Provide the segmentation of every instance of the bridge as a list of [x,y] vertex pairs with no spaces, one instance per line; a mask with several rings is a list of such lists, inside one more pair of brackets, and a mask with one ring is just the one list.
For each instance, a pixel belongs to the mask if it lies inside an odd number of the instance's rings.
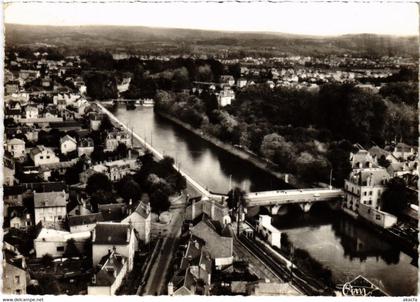
[[343,197],[344,193],[341,189],[331,188],[312,188],[308,189],[302,189],[280,190],[275,191],[253,192],[248,193],[245,197],[248,207],[260,206],[264,206],[270,209],[270,210],[273,215],[277,214],[279,209],[284,205],[297,204],[301,207],[303,211],[308,212],[310,209],[313,203],[329,201],[335,201]]
[[[344,193],[341,189],[329,188],[312,188],[310,189],[302,189],[284,190],[257,192],[251,192],[246,194],[245,199],[248,207],[263,206],[268,207],[273,215],[277,214],[279,209],[284,205],[293,204],[299,204],[304,212],[309,211],[313,203],[324,201],[334,201],[343,197]],[[157,150],[116,117],[100,103],[96,102],[97,106],[115,122],[123,128],[135,138],[159,160],[165,157]],[[174,164],[174,168],[180,172],[186,179],[187,183],[190,185],[205,198],[213,199],[217,201],[222,202],[227,199],[227,195],[212,193],[186,173],[180,169]]]

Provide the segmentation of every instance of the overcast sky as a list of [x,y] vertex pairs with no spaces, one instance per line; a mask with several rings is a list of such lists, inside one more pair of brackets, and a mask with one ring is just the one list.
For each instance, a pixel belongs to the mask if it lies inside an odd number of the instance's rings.
[[351,4],[343,3],[234,3],[127,3],[90,4],[78,3],[14,3],[8,4],[4,12],[6,23],[50,25],[137,25],[157,27],[166,27],[189,28],[240,31],[268,31],[289,33],[323,35],[335,35],[351,33],[371,33],[401,35],[416,35],[418,31],[418,8],[416,4],[366,3]]

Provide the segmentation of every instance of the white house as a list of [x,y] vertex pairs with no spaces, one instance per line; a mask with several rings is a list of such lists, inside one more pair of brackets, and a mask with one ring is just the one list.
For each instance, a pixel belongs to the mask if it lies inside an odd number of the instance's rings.
[[108,151],[113,151],[116,149],[119,144],[124,144],[128,147],[126,148],[131,148],[132,146],[132,139],[129,133],[128,133],[124,131],[120,131],[116,130],[108,133],[105,143],[105,150]]
[[236,99],[235,98],[235,94],[234,91],[230,89],[226,89],[226,86],[225,89],[221,90],[218,96],[218,100],[219,106],[223,107],[229,105],[231,105],[232,100]]
[[68,240],[73,239],[76,247],[82,255],[85,251],[86,241],[90,240],[91,236],[91,232],[73,233],[73,234],[67,231],[45,228],[42,228],[36,239],[34,241],[34,247],[37,259],[46,254],[49,254],[54,257],[62,257],[66,250]]
[[259,220],[258,220],[256,229],[260,234],[261,235],[266,238],[265,240],[272,246],[274,246],[280,248],[281,246],[281,233],[279,230],[272,226],[271,221],[271,216],[265,215],[259,215]]
[[115,295],[116,290],[119,288],[128,270],[128,262],[126,257],[115,252],[113,252],[105,257],[100,269],[97,273],[93,275],[92,280],[88,287],[88,295]]
[[59,163],[61,161],[60,160],[53,151],[52,149],[41,145],[39,145],[31,150],[30,152],[30,156],[33,161],[35,166],[37,167],[42,165],[49,164]]
[[34,119],[38,118],[39,112],[37,107],[29,105],[29,106],[26,107],[25,111],[25,115],[26,119]]
[[44,225],[51,224],[55,224],[63,221],[67,215],[66,204],[67,206],[68,195],[65,191],[53,192],[43,192],[39,193],[34,190],[35,225],[41,221]]
[[124,223],[130,223],[137,232],[139,238],[144,244],[148,244],[150,240],[151,220],[151,213],[150,204],[141,201],[135,210],[130,214],[131,209],[129,209],[129,216],[124,219],[120,222]]
[[137,248],[137,240],[134,232],[134,228],[129,224],[121,223],[115,223],[101,222],[96,225],[92,233],[92,257],[93,265],[95,266],[100,263],[101,259],[108,254],[114,251],[126,257],[128,261],[128,271],[133,270],[133,262],[134,254]]
[[17,138],[13,138],[13,139],[7,141],[6,146],[7,151],[11,153],[13,157],[13,158],[17,159],[25,157],[25,141],[22,140]]
[[60,149],[62,154],[66,154],[70,152],[75,151],[77,148],[77,140],[68,135],[66,135],[60,139]]

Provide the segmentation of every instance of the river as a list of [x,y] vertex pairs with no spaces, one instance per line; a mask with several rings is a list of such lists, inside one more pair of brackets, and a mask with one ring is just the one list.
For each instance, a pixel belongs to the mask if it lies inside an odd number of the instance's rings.
[[[365,226],[342,214],[338,214],[323,206],[314,206],[309,214],[303,214],[293,207],[288,213],[273,218],[273,224],[278,228],[288,234],[290,239],[295,246],[306,250],[316,259],[332,271],[334,280],[339,284],[345,283],[360,274],[366,277],[391,295],[417,295],[417,267],[412,264],[412,258],[396,248]],[[154,114],[153,108],[138,107],[134,110],[126,110],[125,106],[119,106],[112,111],[117,117],[164,154],[173,157],[180,168],[205,187],[214,192],[226,193],[229,189],[231,181],[233,187],[237,185],[247,191],[258,191],[274,189],[285,189],[287,185],[269,174],[223,151],[186,130]]]

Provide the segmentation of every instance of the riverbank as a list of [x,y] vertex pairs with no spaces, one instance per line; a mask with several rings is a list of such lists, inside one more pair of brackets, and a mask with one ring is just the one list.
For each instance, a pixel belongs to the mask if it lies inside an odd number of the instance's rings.
[[308,184],[299,179],[294,175],[286,173],[283,173],[276,171],[269,167],[267,162],[259,158],[237,148],[229,144],[223,142],[216,138],[205,133],[201,130],[193,128],[192,126],[166,113],[159,111],[155,109],[155,113],[160,117],[172,122],[173,123],[194,134],[199,137],[203,140],[232,155],[251,164],[255,167],[265,172],[290,185],[295,188],[302,188],[309,187]]

